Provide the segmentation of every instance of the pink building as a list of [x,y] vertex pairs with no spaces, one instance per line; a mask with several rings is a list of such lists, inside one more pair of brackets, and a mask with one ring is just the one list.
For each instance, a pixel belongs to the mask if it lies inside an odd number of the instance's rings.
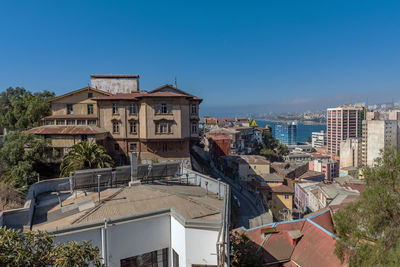
[[317,160],[309,161],[309,170],[314,171],[320,172],[324,173],[325,177],[325,180],[332,181],[333,179],[334,178],[339,176],[339,163],[338,161],[334,161],[327,159],[315,159]]
[[327,109],[327,147],[328,153],[336,155],[340,149],[340,142],[349,138],[356,137],[360,137],[362,133],[362,121],[365,117],[365,108],[350,106],[352,105],[347,105],[339,107]]

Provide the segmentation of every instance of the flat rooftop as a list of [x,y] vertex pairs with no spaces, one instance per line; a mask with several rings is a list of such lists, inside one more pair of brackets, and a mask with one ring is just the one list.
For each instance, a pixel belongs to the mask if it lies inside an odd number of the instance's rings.
[[[223,199],[219,199],[217,195],[198,186],[189,184],[181,184],[176,181],[169,180],[168,184],[162,181],[159,182],[138,184],[131,187],[108,188],[101,191],[101,201],[98,203],[98,194],[96,190],[92,191],[78,191],[71,193],[66,191],[62,192],[58,196],[56,192],[49,192],[38,195],[36,199],[37,203],[35,210],[35,215],[33,219],[32,230],[47,230],[88,223],[103,221],[105,217],[111,219],[113,218],[139,214],[167,208],[173,208],[177,211],[186,219],[214,222],[220,221],[224,202]],[[62,207],[60,206],[59,197],[62,203]]]

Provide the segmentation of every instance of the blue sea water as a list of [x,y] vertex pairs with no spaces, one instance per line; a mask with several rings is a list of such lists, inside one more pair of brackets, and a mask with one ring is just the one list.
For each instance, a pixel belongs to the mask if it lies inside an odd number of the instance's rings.
[[[306,124],[298,123],[297,126],[297,142],[306,142],[308,137],[311,137],[313,131],[314,132],[319,132],[322,130],[326,131],[326,124]],[[275,125],[280,123],[281,122],[270,121],[266,121],[256,120],[257,123],[259,127],[263,127],[263,128],[267,125],[271,126],[272,133],[274,133]]]

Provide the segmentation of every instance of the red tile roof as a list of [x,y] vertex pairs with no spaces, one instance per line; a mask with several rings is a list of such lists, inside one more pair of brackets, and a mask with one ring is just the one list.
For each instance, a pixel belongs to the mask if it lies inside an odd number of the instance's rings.
[[334,253],[335,248],[336,240],[333,235],[331,235],[322,229],[318,225],[311,222],[308,220],[305,222],[302,230],[303,236],[298,243],[295,248],[291,257],[291,260],[300,266],[315,267],[331,267],[346,266],[346,262],[342,264]]
[[[141,98],[146,97],[183,97],[188,98],[194,100],[202,101],[202,99],[187,93],[179,89],[172,87],[168,85],[169,86],[164,86],[149,92],[143,91],[137,92],[133,92],[126,94],[119,94],[108,96],[103,96],[94,98],[94,100],[138,100]],[[175,91],[176,92],[168,91],[163,91],[161,90],[168,88],[169,88]]]
[[216,134],[218,135],[214,135],[210,136],[211,139],[216,140],[230,140],[230,137],[226,135],[220,134]]
[[217,119],[211,118],[207,118],[206,120],[206,124],[217,124]]
[[55,135],[71,135],[84,134],[91,135],[96,134],[107,133],[108,132],[104,129],[94,126],[72,126],[51,125],[47,126],[43,126],[30,129],[24,132],[29,134],[50,135],[48,134]]
[[[336,239],[332,232],[333,225],[330,210],[327,209],[317,214],[305,219],[268,224],[267,226],[253,228],[248,230],[242,228],[237,232],[246,234],[255,244],[263,248],[264,261],[267,265],[278,262],[288,267],[294,266],[321,267],[346,266],[346,262],[341,263],[334,253]],[[263,234],[261,229],[276,228],[274,232],[267,234]]]
[[317,216],[312,216],[311,215],[310,220],[321,226],[328,231],[333,234],[333,222],[330,211],[325,211],[328,209],[325,209],[323,213]]

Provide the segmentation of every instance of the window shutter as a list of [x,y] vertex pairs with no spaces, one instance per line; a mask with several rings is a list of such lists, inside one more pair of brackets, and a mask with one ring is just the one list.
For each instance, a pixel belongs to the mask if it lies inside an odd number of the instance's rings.
[[155,114],[159,114],[160,112],[160,106],[161,105],[157,104],[155,106]]
[[172,114],[172,105],[170,104],[168,104],[168,114]]

